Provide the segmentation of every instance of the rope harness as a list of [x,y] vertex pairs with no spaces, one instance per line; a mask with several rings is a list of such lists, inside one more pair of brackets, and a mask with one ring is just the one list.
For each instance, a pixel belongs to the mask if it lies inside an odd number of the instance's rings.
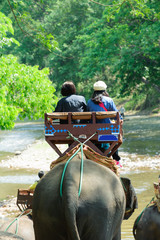
[[84,160],[83,157],[83,147],[86,142],[90,140],[93,136],[97,134],[97,132],[96,132],[85,141],[83,143],[78,140],[79,139],[75,137],[69,132],[68,131],[69,137],[72,137],[75,141],[79,142],[80,146],[77,150],[67,161],[64,167],[62,174],[60,185],[60,195],[62,198],[62,192],[64,177],[67,167],[69,163],[80,150],[81,152],[81,161],[80,176],[80,180],[79,187],[78,196],[80,196],[82,187],[83,171]]
[[25,214],[23,213],[27,210],[23,210],[25,211],[21,211],[23,212],[11,222],[5,230],[6,233],[8,230],[12,225],[15,221],[17,221],[16,224],[15,235],[17,235],[18,231],[18,226],[19,220],[22,216],[26,216],[32,213],[32,210],[31,210]]
[[137,218],[136,223],[137,225],[140,220],[143,213],[148,206],[154,201],[155,197],[153,197],[150,201],[142,211],[138,217]]

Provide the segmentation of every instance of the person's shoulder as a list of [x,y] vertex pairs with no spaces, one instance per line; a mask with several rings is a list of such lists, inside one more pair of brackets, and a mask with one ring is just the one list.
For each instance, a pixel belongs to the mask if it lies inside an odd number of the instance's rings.
[[73,98],[81,99],[85,99],[85,97],[81,95],[75,95],[77,94],[73,95],[72,94]]
[[87,103],[89,103],[93,102],[90,98]]
[[60,104],[64,102],[66,98],[67,97],[65,97],[61,98],[58,102],[58,104]]
[[102,96],[102,100],[107,101],[113,102],[112,101],[114,100],[110,97],[106,96]]

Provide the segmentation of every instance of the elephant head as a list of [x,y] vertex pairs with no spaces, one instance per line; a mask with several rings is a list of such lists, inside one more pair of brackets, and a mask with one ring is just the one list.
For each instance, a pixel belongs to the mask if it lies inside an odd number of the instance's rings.
[[130,179],[121,177],[122,186],[123,186],[126,198],[126,208],[124,218],[126,220],[131,216],[136,208],[138,208],[138,203],[136,194],[134,189],[131,183]]
[[156,205],[154,204],[144,209],[141,213],[136,219],[134,223],[133,230],[133,234],[135,239],[138,240],[159,240],[160,238],[160,213],[159,213]]

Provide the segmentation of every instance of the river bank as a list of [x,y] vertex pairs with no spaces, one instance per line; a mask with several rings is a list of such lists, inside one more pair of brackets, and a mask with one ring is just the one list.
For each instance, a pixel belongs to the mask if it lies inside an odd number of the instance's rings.
[[[0,167],[11,168],[19,169],[22,168],[29,169],[33,169],[47,171],[50,169],[50,165],[52,161],[56,160],[59,156],[44,139],[40,139],[42,140],[36,140],[33,144],[29,144],[26,148],[26,149],[21,152],[22,151],[16,151],[14,156],[12,157],[8,157],[8,158],[1,161],[0,163]],[[67,146],[65,145],[60,145],[59,148],[63,153]]]

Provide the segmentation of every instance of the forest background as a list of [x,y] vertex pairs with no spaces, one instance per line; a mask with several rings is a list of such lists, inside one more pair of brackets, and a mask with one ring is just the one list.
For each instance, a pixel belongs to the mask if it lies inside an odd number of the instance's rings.
[[61,97],[60,90],[62,83],[67,80],[75,82],[78,94],[84,95],[87,101],[91,96],[93,89],[93,83],[98,80],[105,81],[108,87],[107,89],[109,94],[115,101],[116,105],[119,104],[124,106],[126,110],[147,110],[153,113],[158,113],[160,108],[160,33],[160,0],[99,0],[98,2],[93,0],[31,0],[0,0],[0,117],[0,129],[10,129],[14,127],[14,123],[18,115],[21,120],[27,117],[30,119],[37,119],[43,117],[45,112],[53,111],[59,97]]

